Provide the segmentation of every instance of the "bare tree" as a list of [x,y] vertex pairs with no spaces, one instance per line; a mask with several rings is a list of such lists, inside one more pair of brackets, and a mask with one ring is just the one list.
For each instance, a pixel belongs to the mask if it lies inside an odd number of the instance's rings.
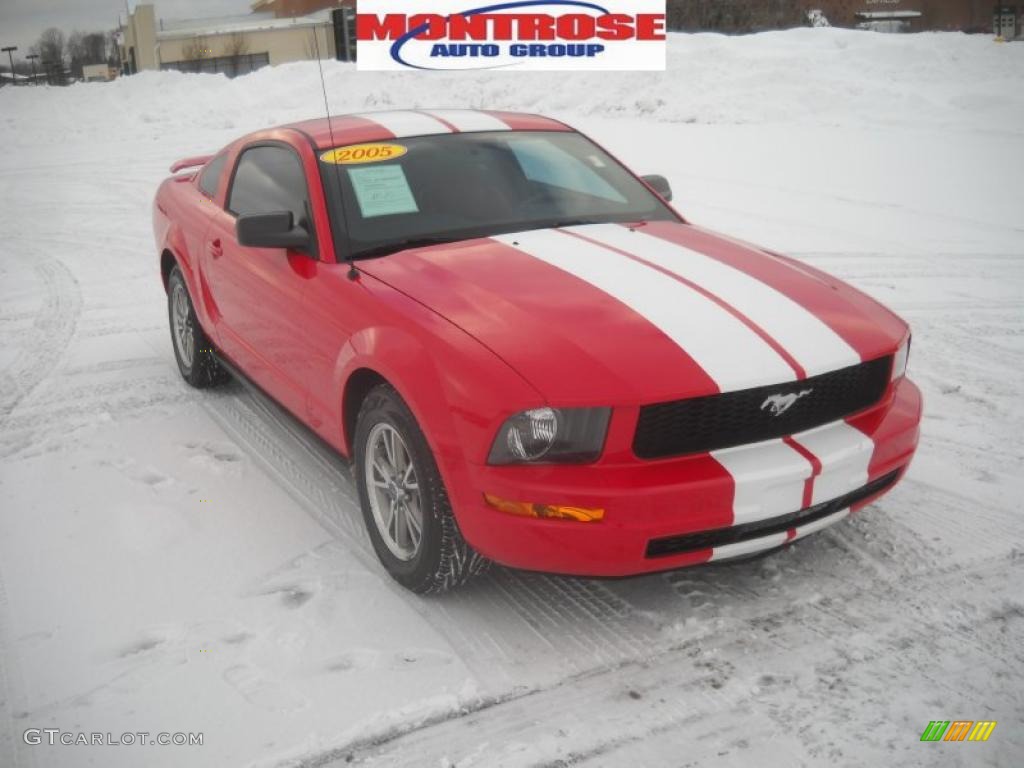
[[70,34],[67,40],[66,47],[67,56],[69,60],[69,67],[74,78],[81,78],[83,75],[83,68],[87,53],[84,41],[85,35],[81,32],[76,30]]
[[30,47],[29,52],[39,56],[40,73],[46,76],[47,82],[53,85],[61,85],[65,84],[64,70],[66,41],[63,32],[56,28],[49,28],[43,32],[35,44]]
[[229,73],[231,77],[238,76],[242,61],[244,56],[249,53],[249,45],[248,40],[244,34],[240,32],[235,32],[228,39],[225,46],[225,55],[228,61]]
[[86,65],[107,63],[107,35],[101,32],[84,33],[76,30],[67,38],[66,49],[71,71],[74,77],[81,78],[83,74],[83,67]]
[[120,52],[120,36],[118,30],[114,30],[105,35],[106,43],[106,48],[108,52],[107,64],[120,70],[122,64]]
[[183,60],[189,65],[187,69],[193,72],[198,72],[202,71],[203,61],[211,57],[212,51],[208,41],[203,35],[195,38],[183,47],[182,52]]
[[52,27],[45,30],[41,35],[34,47],[34,52],[38,53],[43,64],[47,66],[58,66],[63,67],[66,42],[64,34],[61,30]]
[[85,52],[85,63],[90,64],[98,64],[105,63],[108,57],[107,50],[107,35],[102,32],[92,32],[86,34],[83,39],[83,43]]

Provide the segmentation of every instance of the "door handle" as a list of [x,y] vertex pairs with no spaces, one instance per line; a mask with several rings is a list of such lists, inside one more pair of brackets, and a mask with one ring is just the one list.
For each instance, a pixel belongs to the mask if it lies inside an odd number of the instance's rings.
[[211,256],[216,259],[223,255],[223,250],[220,238],[213,240],[210,244],[209,249]]

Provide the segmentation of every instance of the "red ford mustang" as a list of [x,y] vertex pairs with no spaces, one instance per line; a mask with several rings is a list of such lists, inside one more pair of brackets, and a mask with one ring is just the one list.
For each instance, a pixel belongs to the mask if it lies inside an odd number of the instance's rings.
[[905,375],[910,342],[907,324],[864,294],[807,265],[690,225],[667,204],[672,192],[663,177],[637,177],[595,143],[555,119],[501,112],[439,110],[385,112],[308,121],[244,136],[215,155],[177,162],[155,198],[154,226],[178,367],[192,386],[213,386],[235,371],[253,382],[354,463],[363,512],[376,553],[392,577],[420,593],[453,587],[492,561],[520,568],[579,575],[614,576],[669,569],[771,550],[836,522],[891,488],[906,470],[918,441],[922,397]]

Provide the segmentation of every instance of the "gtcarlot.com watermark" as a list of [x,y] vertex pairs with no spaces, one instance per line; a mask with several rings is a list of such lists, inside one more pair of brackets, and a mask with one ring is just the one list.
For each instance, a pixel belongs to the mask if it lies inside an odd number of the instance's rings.
[[58,745],[119,746],[150,745],[203,746],[203,732],[126,732],[118,734],[107,732],[74,732],[51,728],[29,728],[23,732],[23,741],[29,745]]

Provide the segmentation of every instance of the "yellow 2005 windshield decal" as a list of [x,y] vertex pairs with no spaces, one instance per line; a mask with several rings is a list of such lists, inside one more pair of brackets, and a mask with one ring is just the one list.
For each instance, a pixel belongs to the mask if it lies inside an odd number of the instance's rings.
[[338,148],[322,153],[319,158],[324,162],[335,164],[358,164],[379,162],[400,157],[407,153],[407,147],[401,145],[388,143],[368,143]]

